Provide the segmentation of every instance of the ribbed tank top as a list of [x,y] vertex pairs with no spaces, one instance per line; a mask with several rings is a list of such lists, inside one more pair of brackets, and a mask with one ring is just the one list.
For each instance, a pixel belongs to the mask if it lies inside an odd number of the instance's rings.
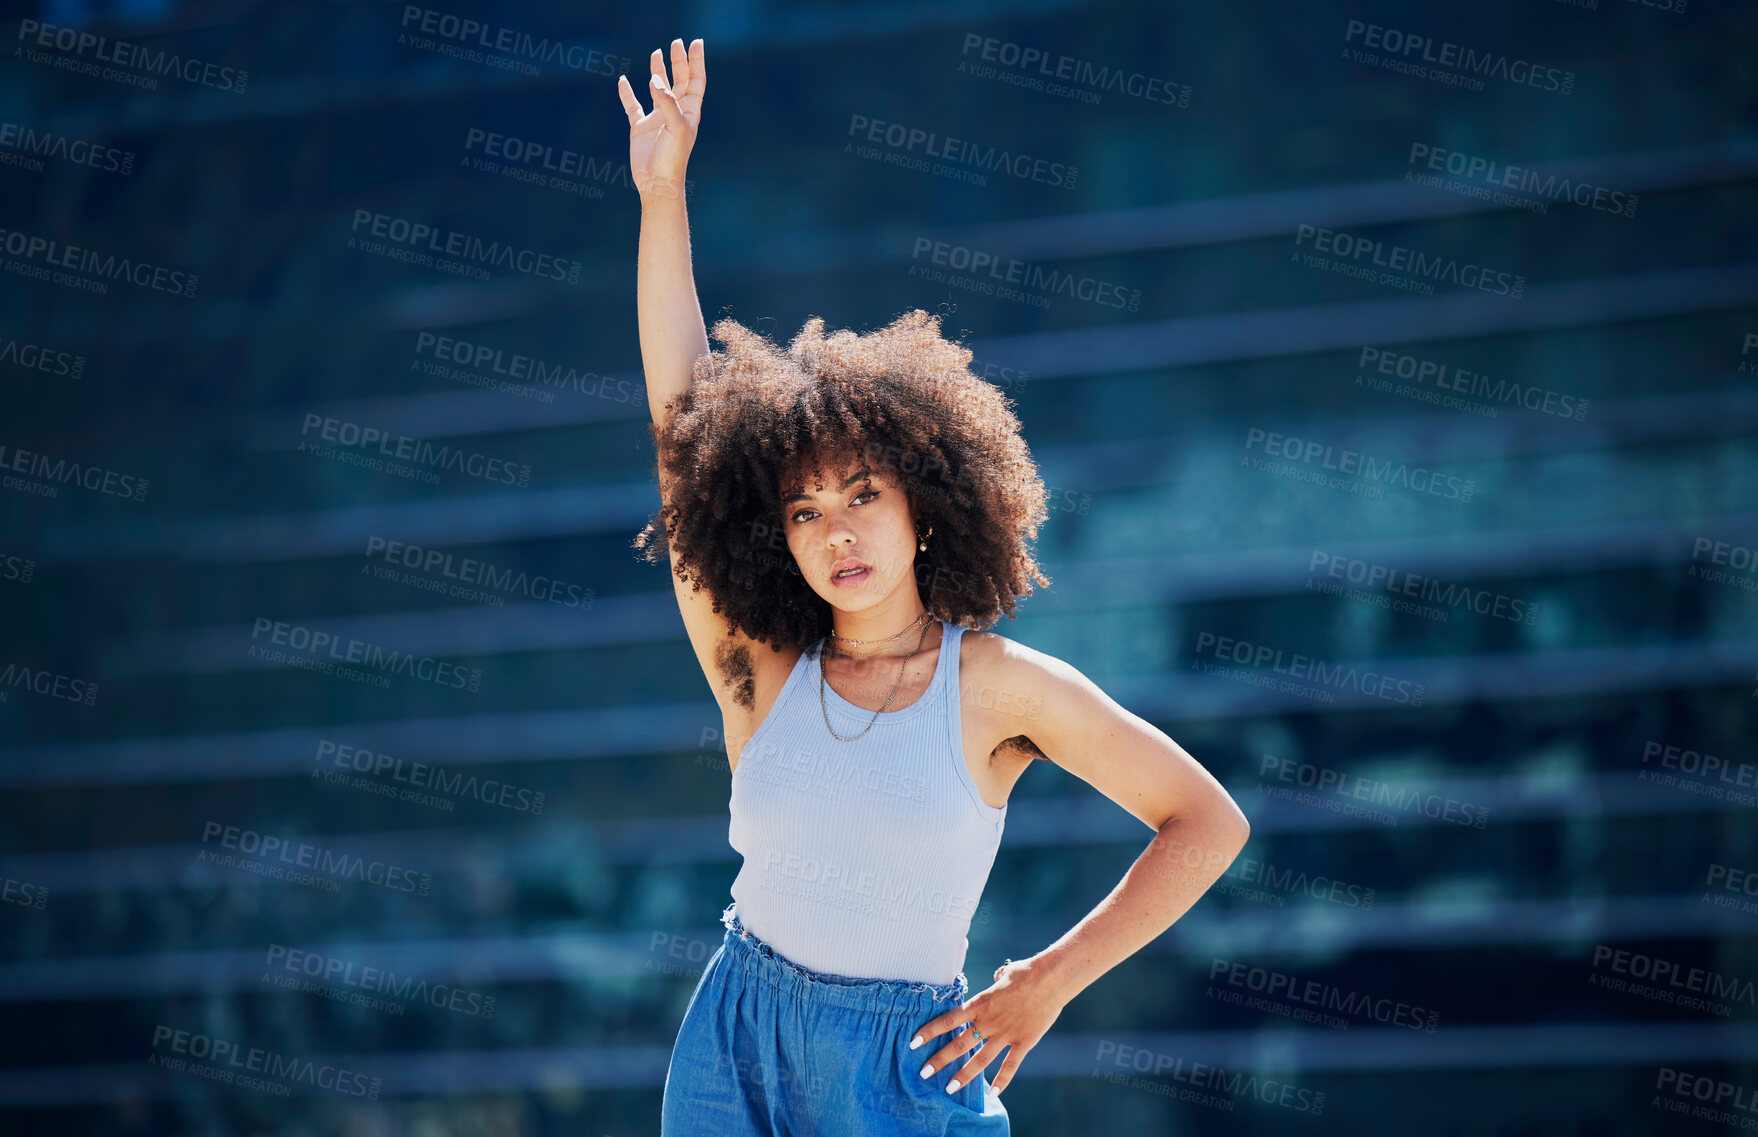
[[[968,948],[967,933],[998,850],[1007,810],[985,804],[964,760],[958,677],[962,627],[941,621],[943,634],[933,679],[922,695],[904,709],[881,713],[861,738],[842,742],[828,733],[819,699],[823,638],[802,652],[771,710],[745,745],[731,779],[729,842],[744,860],[730,891],[742,925],[788,959],[813,970],[848,977],[949,984],[961,973]],[[874,721],[874,712],[845,700],[825,683],[824,706],[837,733],[847,739]]]

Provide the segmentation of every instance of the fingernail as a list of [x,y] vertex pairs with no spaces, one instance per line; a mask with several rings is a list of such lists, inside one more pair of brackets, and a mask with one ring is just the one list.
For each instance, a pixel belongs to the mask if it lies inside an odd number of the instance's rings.
[[923,1041],[922,1037],[918,1035],[913,1039],[909,1045],[909,1049],[913,1050],[920,1047]]
[[926,1064],[921,1068],[920,1076],[925,1079],[931,1076],[932,1072],[932,1068],[931,1064]]
[[958,1089],[960,1084],[958,1080],[955,1079],[948,1084],[947,1091],[949,1094],[953,1093]]

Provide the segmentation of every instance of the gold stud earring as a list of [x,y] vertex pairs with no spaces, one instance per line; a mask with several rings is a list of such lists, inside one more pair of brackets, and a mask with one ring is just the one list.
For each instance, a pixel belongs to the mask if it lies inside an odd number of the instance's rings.
[[927,534],[921,535],[918,544],[919,551],[926,551],[926,540],[927,536],[931,536],[934,528],[930,524]]

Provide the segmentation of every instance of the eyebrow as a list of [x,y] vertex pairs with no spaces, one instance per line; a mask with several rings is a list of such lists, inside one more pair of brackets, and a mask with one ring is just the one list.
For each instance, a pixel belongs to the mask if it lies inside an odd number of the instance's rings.
[[[843,492],[855,484],[871,477],[873,473],[870,467],[863,466],[844,481],[836,492]],[[798,501],[809,500],[809,495],[803,492],[796,492],[784,498],[782,504],[786,506]]]

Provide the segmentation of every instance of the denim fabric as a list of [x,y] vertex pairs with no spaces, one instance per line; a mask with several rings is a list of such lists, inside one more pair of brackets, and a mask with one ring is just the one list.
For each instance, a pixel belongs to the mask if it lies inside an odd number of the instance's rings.
[[925,1080],[918,1075],[927,1058],[953,1038],[956,1028],[909,1050],[909,1041],[924,1023],[965,1001],[969,987],[962,972],[948,985],[855,978],[807,970],[780,955],[739,923],[734,902],[723,912],[724,942],[709,959],[685,1013],[667,1071],[662,1108],[662,1137],[985,1137],[1010,1133],[1007,1112],[984,1075],[950,1095],[945,1088],[972,1052],[959,1056]]

